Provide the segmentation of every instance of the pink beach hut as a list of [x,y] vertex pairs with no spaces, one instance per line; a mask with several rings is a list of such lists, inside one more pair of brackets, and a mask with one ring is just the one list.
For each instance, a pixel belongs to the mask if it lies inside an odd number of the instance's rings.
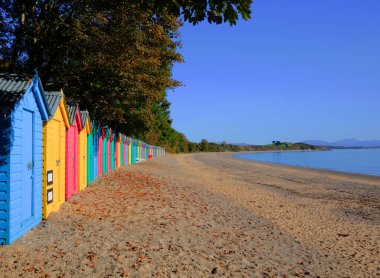
[[66,133],[66,192],[65,196],[67,201],[72,195],[78,192],[78,184],[79,176],[78,178],[79,160],[78,162],[79,154],[79,133],[82,129],[82,126],[80,112],[78,105],[68,105],[67,107],[69,116],[70,126]]
[[115,140],[115,151],[114,149],[115,155],[115,169],[119,168],[120,167],[119,162],[120,156],[119,158],[120,154],[120,134],[117,134],[117,136],[115,132],[116,139]]
[[101,128],[98,143],[98,162],[98,176],[102,176],[103,166],[103,141],[105,136],[105,132],[103,128]]
[[111,145],[113,138],[112,134],[112,130],[110,129],[107,130],[108,135],[107,146],[107,172],[110,172],[111,170]]

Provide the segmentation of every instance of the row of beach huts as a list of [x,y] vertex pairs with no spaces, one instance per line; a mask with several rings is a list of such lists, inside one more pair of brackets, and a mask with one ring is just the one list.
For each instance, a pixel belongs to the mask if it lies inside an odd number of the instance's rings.
[[10,244],[40,223],[42,219],[47,219],[52,212],[59,210],[60,206],[73,195],[82,190],[94,179],[119,167],[136,163],[154,157],[165,156],[165,149],[150,145],[117,132],[110,128],[98,124],[91,120],[88,111],[81,111],[77,104],[67,105],[63,91],[45,92],[38,76],[31,76],[8,74],[0,74],[0,244]]

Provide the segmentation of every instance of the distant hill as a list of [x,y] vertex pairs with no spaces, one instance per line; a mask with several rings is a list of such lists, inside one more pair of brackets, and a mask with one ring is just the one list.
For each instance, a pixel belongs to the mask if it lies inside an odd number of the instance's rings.
[[380,147],[380,140],[361,141],[353,138],[348,138],[350,139],[345,139],[337,141],[331,142],[319,140],[313,140],[301,141],[304,143],[317,146],[339,147],[348,148],[352,147],[353,148],[371,148]]

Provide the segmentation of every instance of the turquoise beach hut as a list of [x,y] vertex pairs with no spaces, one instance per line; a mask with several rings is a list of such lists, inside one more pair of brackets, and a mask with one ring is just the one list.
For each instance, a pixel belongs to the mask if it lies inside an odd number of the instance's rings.
[[111,131],[110,152],[110,170],[114,170],[115,168],[115,151],[116,137],[116,133]]
[[104,136],[103,137],[102,157],[102,174],[106,174],[108,172],[109,160],[109,156],[108,158],[109,152],[109,139],[110,133],[108,128],[103,128],[102,131]]
[[94,143],[94,134],[96,131],[96,126],[94,126],[94,122],[91,122],[90,132],[87,135],[87,180],[87,184],[89,184],[94,178],[94,164],[95,152],[97,148],[95,150]]
[[93,145],[94,151],[93,149],[94,156],[94,160],[93,169],[94,167],[93,174],[93,179],[97,178],[98,176],[99,155],[100,157],[101,155],[99,148],[99,139],[101,134],[99,128],[95,122],[93,122],[91,126],[93,127]]
[[136,139],[132,139],[132,164],[135,164],[136,163],[137,155],[137,147],[138,141]]

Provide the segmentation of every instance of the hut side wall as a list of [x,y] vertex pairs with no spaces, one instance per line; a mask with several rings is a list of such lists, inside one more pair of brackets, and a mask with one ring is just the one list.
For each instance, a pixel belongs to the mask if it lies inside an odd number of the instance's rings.
[[91,131],[87,136],[87,184],[89,184],[94,178],[94,135]]
[[98,147],[98,175],[99,177],[102,176],[103,170],[103,136],[101,135],[99,136]]
[[131,165],[132,163],[132,145],[131,141],[129,141],[128,148],[128,165]]
[[9,194],[10,190],[9,186],[10,182],[10,168],[9,166],[10,152],[11,124],[11,116],[0,118],[0,245],[9,244]]
[[93,180],[98,177],[98,171],[99,147],[98,140],[99,142],[99,134],[97,130],[95,130],[95,131],[93,134],[93,153],[94,157],[93,162]]
[[110,142],[110,170],[114,170],[115,168],[115,140],[114,138],[115,134]]
[[67,130],[66,135],[66,201],[73,195],[78,192],[78,173],[77,175],[78,169],[78,137],[79,129],[76,121],[74,121],[74,124]]
[[85,126],[80,132],[79,137],[79,185],[78,187],[79,191],[84,190],[87,184],[87,134]]

